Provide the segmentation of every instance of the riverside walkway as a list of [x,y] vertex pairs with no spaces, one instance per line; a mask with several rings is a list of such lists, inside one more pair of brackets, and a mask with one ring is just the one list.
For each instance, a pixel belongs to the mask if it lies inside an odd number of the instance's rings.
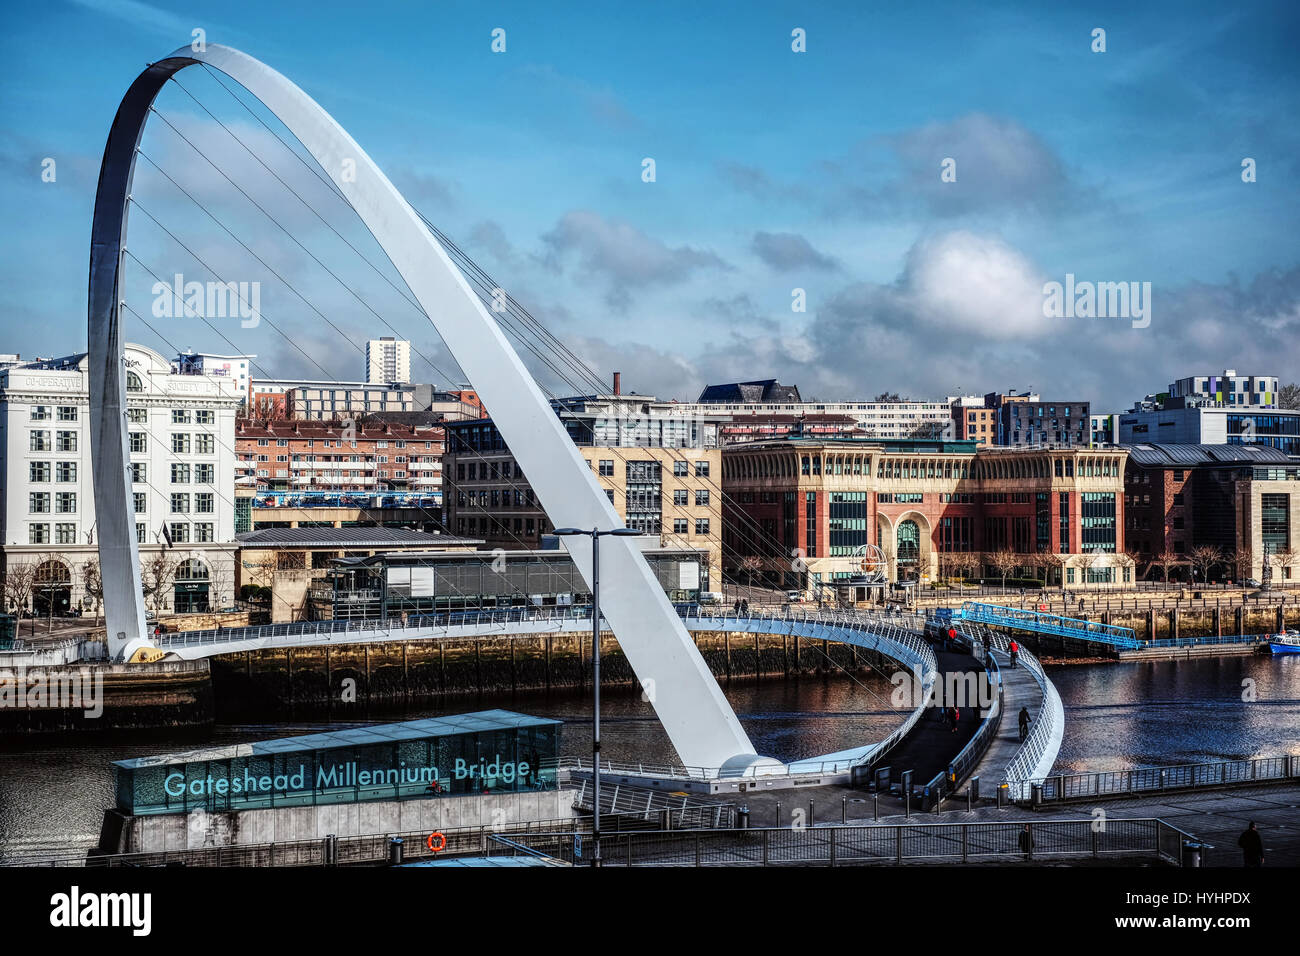
[[1011,667],[1008,653],[995,649],[991,651],[1001,674],[1003,693],[1003,716],[997,733],[990,742],[987,750],[970,775],[981,778],[981,799],[995,796],[994,788],[1005,780],[1009,768],[1022,746],[1018,724],[1018,715],[1022,707],[1027,708],[1031,719],[1031,729],[1041,719],[1044,702],[1042,688],[1029,668],[1024,666]]

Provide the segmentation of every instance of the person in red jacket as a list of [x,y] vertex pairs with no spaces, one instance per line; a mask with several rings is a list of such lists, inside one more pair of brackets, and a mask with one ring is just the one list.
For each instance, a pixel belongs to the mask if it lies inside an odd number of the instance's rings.
[[1017,661],[1019,650],[1018,644],[1013,640],[1009,645],[1010,666],[1014,669],[1017,665]]

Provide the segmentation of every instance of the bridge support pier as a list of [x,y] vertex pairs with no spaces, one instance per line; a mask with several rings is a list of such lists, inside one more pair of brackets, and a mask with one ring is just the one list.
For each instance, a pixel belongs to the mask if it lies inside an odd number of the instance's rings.
[[1235,608],[1234,613],[1235,633],[1240,634],[1245,634],[1245,629],[1244,623],[1245,619],[1245,608],[1243,604]]
[[1179,611],[1176,607],[1169,612],[1169,637],[1176,640],[1179,635]]
[[1147,640],[1155,640],[1157,637],[1155,622],[1155,611],[1149,607],[1145,614],[1145,622],[1147,635]]

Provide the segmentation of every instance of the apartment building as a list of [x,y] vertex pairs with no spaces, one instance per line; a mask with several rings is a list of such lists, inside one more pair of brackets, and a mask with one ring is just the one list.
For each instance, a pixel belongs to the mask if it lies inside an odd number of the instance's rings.
[[392,336],[381,336],[380,338],[369,340],[366,345],[366,382],[370,384],[406,383],[411,381],[410,361],[411,345],[410,340],[399,340]]
[[[237,378],[179,373],[165,357],[143,346],[129,344],[124,348],[132,500],[148,607],[158,612],[187,613],[228,606],[234,598],[235,484],[234,426],[241,395]],[[96,610],[96,522],[90,440],[87,360],[84,353],[0,369],[0,468],[4,490],[0,520],[6,570],[25,564],[36,566],[36,585],[24,603],[38,613]]]

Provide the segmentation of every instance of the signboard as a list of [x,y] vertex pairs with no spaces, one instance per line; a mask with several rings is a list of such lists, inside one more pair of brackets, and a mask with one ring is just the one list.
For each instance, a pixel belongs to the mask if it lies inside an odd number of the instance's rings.
[[413,567],[409,569],[410,583],[410,596],[414,598],[435,596],[435,576],[433,567]]
[[700,566],[698,562],[689,561],[678,563],[679,575],[678,587],[683,590],[698,590],[700,586]]

